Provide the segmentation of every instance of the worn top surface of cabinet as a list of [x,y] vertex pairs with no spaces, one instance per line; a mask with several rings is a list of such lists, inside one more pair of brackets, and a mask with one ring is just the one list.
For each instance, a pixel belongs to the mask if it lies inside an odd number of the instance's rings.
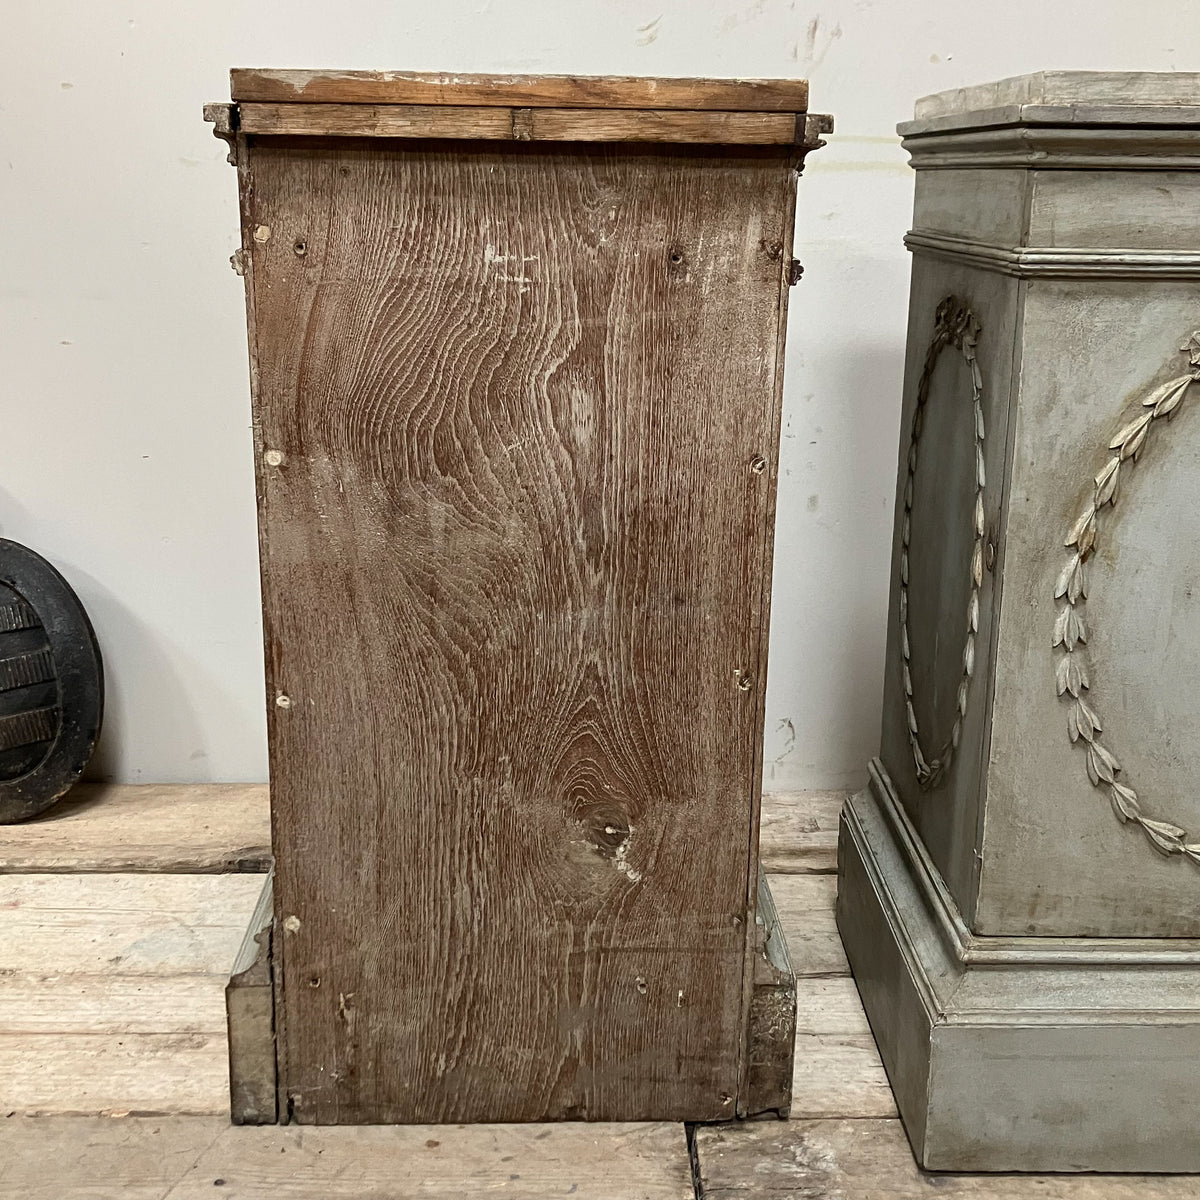
[[239,172],[254,398],[275,856],[277,1032],[280,1085],[292,1120],[323,1122],[722,1117],[738,1112],[744,1084],[768,612],[784,325],[791,267],[795,172],[816,139],[803,82],[519,78],[237,71],[226,121]]
[[1195,699],[1200,640],[1196,514],[1200,509],[1200,394],[1200,247],[1199,76],[1060,72],[1031,76],[928,98],[901,131],[917,172],[909,342],[899,476],[882,761],[937,867],[976,935],[1194,938],[1200,934],[1200,704]]

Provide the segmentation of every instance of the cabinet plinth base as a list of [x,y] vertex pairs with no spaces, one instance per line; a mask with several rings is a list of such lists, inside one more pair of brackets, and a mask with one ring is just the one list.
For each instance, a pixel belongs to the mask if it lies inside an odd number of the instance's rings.
[[[261,1124],[288,1123],[292,1117],[276,1056],[276,1014],[278,1006],[274,937],[273,874],[267,877],[226,987],[231,1119],[234,1124]],[[758,874],[754,969],[747,1028],[745,1082],[735,1113],[740,1118],[772,1115],[786,1119],[791,1101],[796,1021],[796,980],[768,882],[760,867]]]
[[870,787],[846,803],[840,828],[837,920],[853,972],[918,1162],[932,1170],[1200,1172],[1200,1071],[1200,940],[978,936],[970,932],[902,808],[881,763],[872,763]]

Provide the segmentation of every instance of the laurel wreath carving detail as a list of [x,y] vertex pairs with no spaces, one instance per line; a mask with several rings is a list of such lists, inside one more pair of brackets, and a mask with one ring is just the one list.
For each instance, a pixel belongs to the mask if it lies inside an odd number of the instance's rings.
[[1135,789],[1121,777],[1123,769],[1115,754],[1101,742],[1103,722],[1085,694],[1090,688],[1086,647],[1088,631],[1083,611],[1086,607],[1088,564],[1096,549],[1101,514],[1116,507],[1121,480],[1140,459],[1152,431],[1171,421],[1195,381],[1200,380],[1200,331],[1195,331],[1179,349],[1189,355],[1189,371],[1156,387],[1142,400],[1142,411],[1115,434],[1108,446],[1111,456],[1096,476],[1089,500],[1068,532],[1064,545],[1072,552],[1057,579],[1054,596],[1059,601],[1051,643],[1059,652],[1055,672],[1057,693],[1068,705],[1067,727],[1072,742],[1085,748],[1087,774],[1093,786],[1106,790],[1118,820],[1139,826],[1152,845],[1164,855],[1182,854],[1200,865],[1200,842],[1189,841],[1188,832],[1173,823],[1148,816]]
[[[949,770],[960,741],[975,664],[976,639],[979,629],[980,593],[983,579],[986,531],[984,505],[985,488],[983,395],[982,378],[975,351],[982,326],[968,306],[955,296],[948,296],[937,306],[933,336],[926,355],[918,385],[911,426],[903,502],[901,538],[899,608],[903,684],[909,740],[919,785],[926,790],[937,786]],[[971,376],[976,482],[973,511],[974,541],[971,557],[967,631],[962,660],[962,673],[957,692],[955,718],[949,738],[934,754],[927,754],[923,748],[913,700],[909,623],[909,555],[914,485],[931,379],[939,357],[946,347],[955,347],[967,363]]]

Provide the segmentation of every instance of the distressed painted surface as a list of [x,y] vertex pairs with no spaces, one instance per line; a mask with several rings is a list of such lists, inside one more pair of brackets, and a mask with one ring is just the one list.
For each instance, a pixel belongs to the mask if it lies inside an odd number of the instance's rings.
[[934,868],[912,848],[916,837],[885,775],[874,772],[871,788],[848,803],[840,840],[838,926],[918,1161],[932,1170],[999,1171],[1197,1171],[1200,1163],[1193,1131],[1200,1097],[1192,1069],[1200,1046],[1200,941],[1177,939],[1086,939],[977,937],[945,910]]
[[[1057,579],[1072,554],[1063,544],[1110,454],[1109,443],[1156,385],[1189,369],[1180,345],[1200,322],[1196,285],[1188,281],[1118,281],[1103,283],[1033,281],[1026,304],[1022,379],[1013,472],[979,918],[979,932],[1129,936],[1194,936],[1200,933],[1200,866],[1179,854],[1166,859],[1134,825],[1116,819],[1107,790],[1088,781],[1085,746],[1071,744],[1068,705],[1056,695],[1054,671],[1062,651],[1053,650]],[[1100,512],[1095,549],[1085,566],[1088,591],[1080,609],[1087,621],[1088,705],[1103,721],[1102,740],[1123,767],[1117,778],[1134,789],[1147,815],[1176,825],[1200,843],[1200,708],[1193,699],[1200,654],[1200,562],[1195,523],[1200,500],[1200,396],[1186,396],[1171,420],[1155,421],[1138,462],[1123,466],[1117,505]]]
[[[1190,516],[1200,503],[1200,454],[1191,384],[1170,416],[1155,417],[1137,456],[1120,467],[1120,490],[1088,529],[1089,547],[1065,598],[1055,596],[1061,574],[1076,553],[1071,532],[1115,452],[1112,443],[1158,385],[1197,370],[1181,347],[1200,323],[1196,289],[1200,260],[1186,214],[1194,183],[1186,109],[1174,131],[1160,112],[1157,144],[1126,107],[1139,88],[1174,87],[1172,79],[1119,79],[1120,106],[1097,110],[1096,130],[1029,126],[1050,149],[1029,149],[1021,129],[981,132],[987,146],[934,137],[927,127],[906,127],[918,174],[909,346],[899,488],[904,489],[915,379],[929,341],[929,320],[940,297],[956,294],[980,316],[979,356],[985,393],[988,546],[994,546],[995,570],[985,573],[967,716],[953,774],[940,786],[919,788],[910,761],[898,608],[904,505],[898,505],[881,758],[966,921],[981,935],[1185,936],[1200,932],[1195,897],[1200,881],[1200,709],[1189,700],[1200,650],[1200,612],[1191,582],[1199,568]],[[912,512],[910,680],[920,730],[947,730],[962,669],[961,595],[969,551],[970,497],[962,483],[969,440],[942,418],[923,435]],[[1100,88],[1113,77],[1048,75],[1006,82],[1003,88]],[[949,410],[964,387],[940,363],[931,383],[930,418]],[[1056,635],[1056,621],[1068,605],[1084,620],[1086,641]],[[1152,151],[1159,170],[1140,169]],[[957,92],[939,102],[967,103]]]
[[[988,727],[990,666],[998,597],[994,573],[985,562],[978,591],[979,626],[973,637],[973,665],[959,743],[946,774],[932,786],[919,783],[909,736],[900,614],[904,496],[913,444],[913,411],[939,304],[953,295],[973,312],[981,326],[976,349],[982,380],[985,544],[995,544],[1002,515],[1012,377],[1012,347],[1019,302],[1018,280],[918,253],[914,260],[899,462],[881,754],[911,816],[962,909],[969,913],[974,902],[983,769]],[[977,445],[970,373],[959,352],[949,346],[941,352],[931,377],[913,476],[908,590],[908,621],[912,702],[922,745],[930,755],[951,740],[963,678],[976,532],[975,524]]]

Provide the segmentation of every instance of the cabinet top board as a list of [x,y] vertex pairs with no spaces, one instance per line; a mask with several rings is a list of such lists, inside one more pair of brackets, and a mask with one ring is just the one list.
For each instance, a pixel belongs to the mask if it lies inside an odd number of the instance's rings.
[[501,75],[375,71],[303,70],[236,68],[231,71],[231,98],[238,103],[368,104],[496,106],[531,108],[625,109],[782,113],[803,114],[809,105],[807,79],[716,79],[549,75]]
[[832,117],[807,113],[808,81],[619,77],[422,74],[391,72],[234,69],[231,73],[232,104],[206,106],[206,118],[216,123],[218,136],[232,139],[236,132],[257,137],[326,137],[483,140],[551,142],[625,142],[792,147],[803,154],[824,144],[820,135],[833,131]]
[[965,130],[980,130],[1017,126],[1128,127],[1132,128],[1191,127],[1200,124],[1200,72],[1138,72],[1044,71],[946,91],[924,97],[915,102],[914,119],[897,127],[902,137],[911,138]]

